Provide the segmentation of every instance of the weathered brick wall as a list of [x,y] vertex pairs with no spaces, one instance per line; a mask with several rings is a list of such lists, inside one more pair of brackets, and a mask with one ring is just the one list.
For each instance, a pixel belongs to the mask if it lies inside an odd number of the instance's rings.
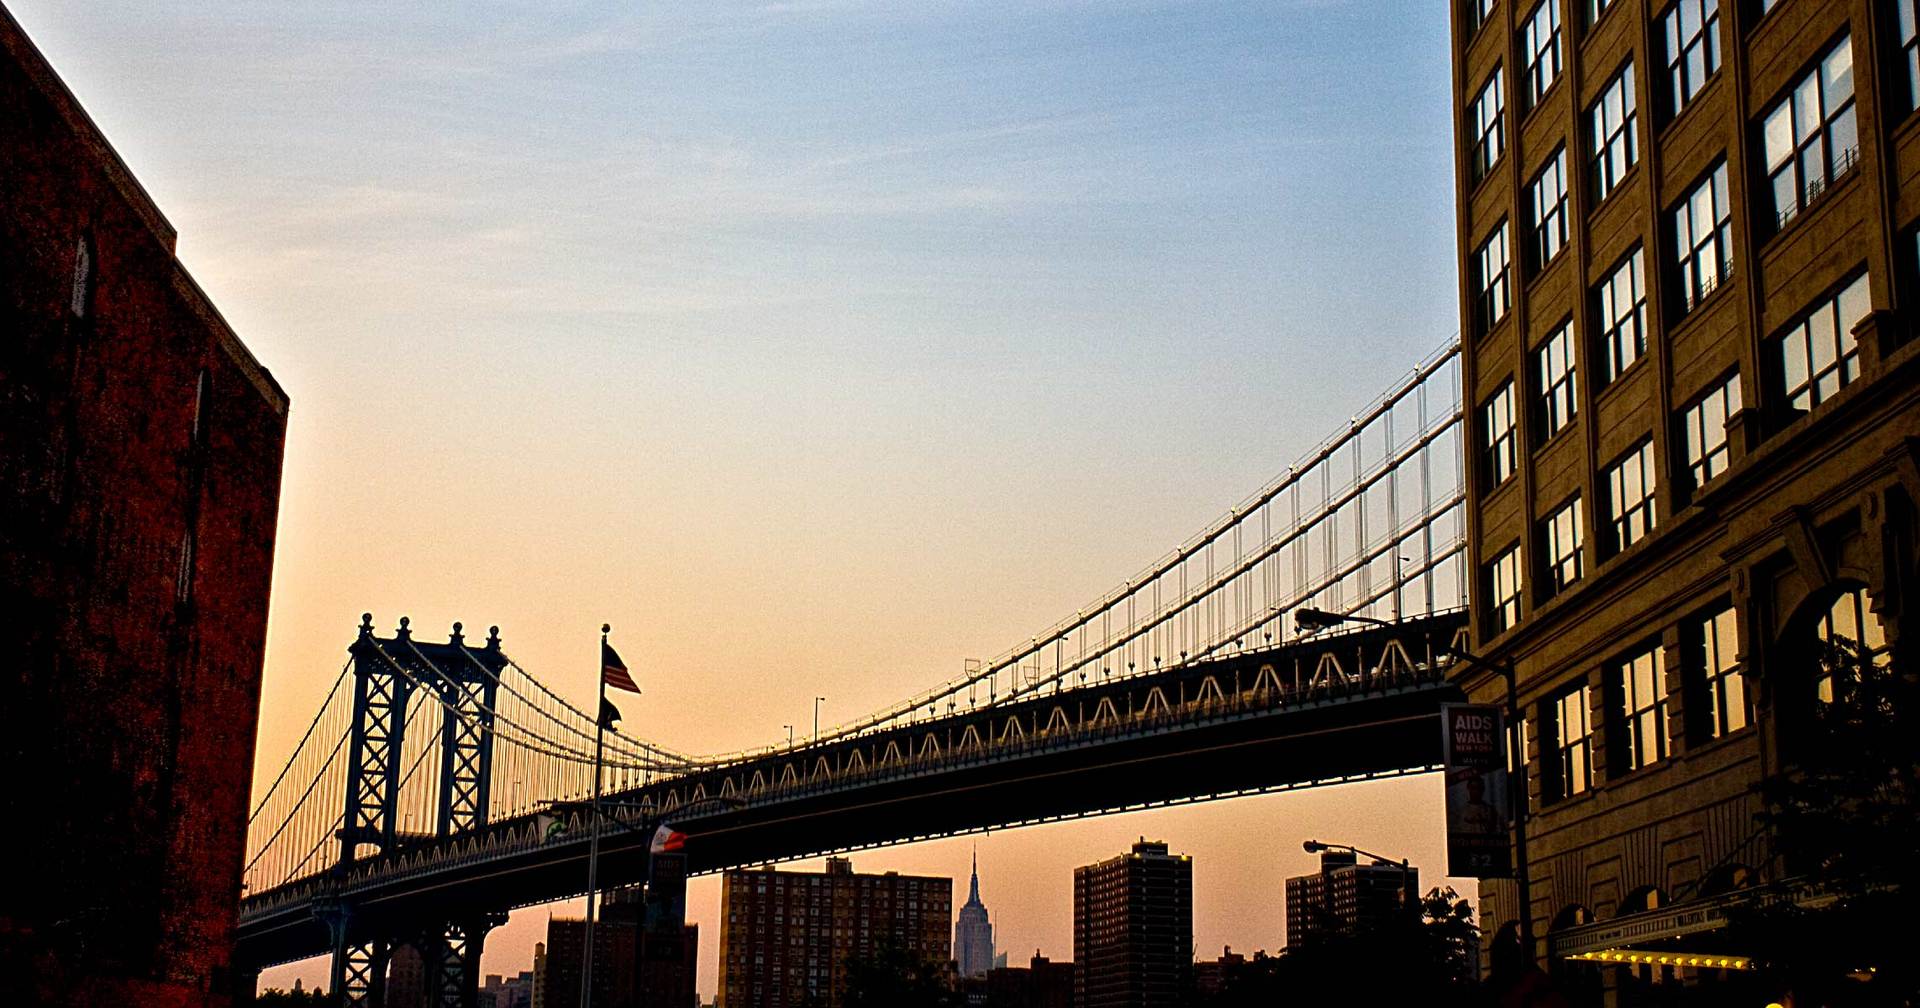
[[[173,233],[4,10],[0,10],[0,335],[0,603],[13,627],[15,653],[0,677],[0,763],[10,783],[0,794],[16,878],[0,889],[0,975],[27,986],[27,1004],[223,1004],[233,984],[229,967],[251,774],[286,412],[286,397],[246,352],[172,257]],[[84,241],[94,264],[84,311],[72,307],[76,261]]]

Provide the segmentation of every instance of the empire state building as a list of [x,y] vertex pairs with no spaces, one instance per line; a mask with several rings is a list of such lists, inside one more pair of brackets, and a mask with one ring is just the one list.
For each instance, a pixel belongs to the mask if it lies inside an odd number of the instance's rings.
[[992,930],[987,911],[980,898],[976,853],[974,859],[968,900],[959,911],[955,929],[954,947],[958,971],[961,977],[983,977],[994,963],[994,949]]

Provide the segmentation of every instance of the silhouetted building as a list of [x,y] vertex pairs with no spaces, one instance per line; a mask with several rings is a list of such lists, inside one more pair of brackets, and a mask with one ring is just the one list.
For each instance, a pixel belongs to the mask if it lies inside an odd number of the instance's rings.
[[[487,975],[476,994],[476,1008],[532,1008],[534,973],[529,969],[509,978],[498,975]],[[650,1005],[642,1000],[641,1005]],[[393,1004],[389,998],[389,1007]]]
[[[1473,647],[1489,664],[1459,666],[1458,682],[1476,702],[1504,704],[1503,664],[1515,671],[1524,726],[1531,913],[1546,961],[1639,947],[1625,936],[1675,933],[1704,911],[1680,904],[1790,874],[1755,824],[1762,778],[1795,765],[1815,711],[1837,695],[1817,656],[1840,639],[1882,662],[1915,632],[1920,607],[1904,604],[1920,527],[1920,345],[1912,338],[1920,289],[1920,185],[1912,168],[1920,70],[1909,0],[1758,0],[1744,3],[1653,0],[1453,0],[1453,90]],[[1514,883],[1483,882],[1478,906],[1489,937],[1514,928],[1520,913]],[[1700,932],[1661,948],[1729,951],[1724,933]],[[1606,967],[1609,985],[1629,971]]]
[[[598,1008],[694,1008],[699,929],[685,923],[685,858],[680,854],[655,855],[649,883],[605,892],[594,927],[594,1005]],[[551,919],[545,950],[536,952],[535,977],[529,978],[540,1004],[529,1008],[572,1008],[579,1004],[586,921],[575,919]]]
[[233,957],[288,400],[175,258],[175,231],[9,13],[0,10],[0,335],[0,597],[12,649],[0,691],[0,818],[15,825],[6,847],[17,870],[0,890],[0,972],[20,985],[12,1000],[35,1004],[224,1005],[255,978],[234,974]]
[[954,951],[958,972],[961,977],[981,977],[995,966],[992,926],[980,897],[976,854],[972,867],[969,898],[959,911],[955,926]]
[[1166,843],[1141,840],[1126,854],[1075,870],[1074,920],[1075,1000],[1079,1008],[1156,1008],[1181,1004],[1190,991],[1192,957],[1192,862],[1188,856],[1169,854]]
[[1245,965],[1247,957],[1232,952],[1230,946],[1224,946],[1222,954],[1217,960],[1197,960],[1194,966],[1194,987],[1196,994],[1206,998],[1218,995],[1225,990],[1229,979],[1236,969]]
[[[594,928],[593,1004],[605,1008],[630,1008],[636,1003],[637,987],[634,967],[638,944],[638,930],[630,924],[596,920]],[[587,922],[581,918],[550,918],[546,942],[545,968],[540,980],[542,1008],[580,1008]]]
[[961,979],[961,987],[971,1008],[1073,1008],[1074,963],[1055,963],[1036,952],[1026,967],[1008,967],[1003,953],[999,963],[980,977]]
[[387,1008],[427,1008],[429,999],[427,967],[421,950],[415,944],[395,945],[389,955],[385,999]]
[[1296,949],[1318,937],[1330,934],[1354,935],[1372,930],[1407,912],[1408,896],[1418,893],[1418,869],[1380,860],[1361,865],[1352,851],[1328,850],[1321,853],[1321,871],[1310,875],[1291,877],[1285,880],[1285,893],[1288,949]]
[[830,1008],[838,1005],[845,989],[847,960],[870,957],[890,947],[938,964],[950,962],[951,878],[854,874],[849,859],[828,858],[824,874],[763,870],[725,872],[722,887],[720,959],[721,1003],[725,1008],[784,1008],[810,998]]

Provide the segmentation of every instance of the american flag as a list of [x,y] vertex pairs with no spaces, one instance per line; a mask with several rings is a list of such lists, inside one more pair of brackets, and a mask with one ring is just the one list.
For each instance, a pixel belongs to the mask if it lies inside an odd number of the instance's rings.
[[615,650],[603,640],[603,681],[607,686],[632,692],[637,694],[641,691]]

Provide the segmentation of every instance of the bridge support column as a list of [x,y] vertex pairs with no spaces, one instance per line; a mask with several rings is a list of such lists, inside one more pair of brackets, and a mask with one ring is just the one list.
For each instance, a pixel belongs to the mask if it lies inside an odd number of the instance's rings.
[[316,907],[315,913],[328,927],[332,950],[328,989],[334,1004],[343,1008],[384,1008],[387,967],[390,950],[389,944],[382,939],[355,940],[352,910],[343,904],[330,903]]
[[447,923],[438,934],[430,937],[430,947],[426,949],[431,993],[430,1004],[435,1008],[474,1008],[477,1000],[480,960],[486,933],[507,921],[507,914],[495,912]]

